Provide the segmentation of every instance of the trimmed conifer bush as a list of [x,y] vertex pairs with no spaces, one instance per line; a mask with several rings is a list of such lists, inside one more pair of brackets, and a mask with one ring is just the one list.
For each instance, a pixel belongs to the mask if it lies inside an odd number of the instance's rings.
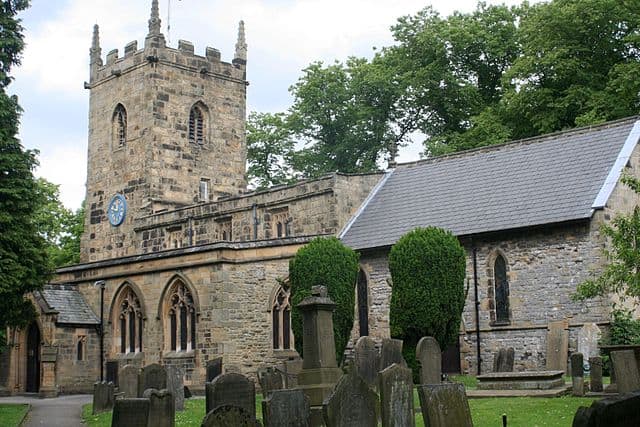
[[289,268],[291,292],[292,314],[292,327],[295,338],[295,348],[302,356],[303,329],[301,312],[295,307],[304,299],[311,295],[311,287],[319,285],[327,287],[329,297],[337,304],[333,317],[334,334],[336,349],[336,359],[340,361],[349,338],[354,320],[355,286],[358,270],[358,254],[345,246],[335,237],[328,238],[317,238],[297,251],[296,255],[290,262]]
[[435,227],[417,228],[406,234],[392,247],[389,257],[389,264],[392,280],[392,293],[390,309],[390,319],[391,337],[403,340],[403,352],[405,359],[414,372],[414,379],[418,378],[418,367],[415,356],[417,342],[424,336],[432,336],[437,340],[442,350],[457,340],[465,301],[464,281],[466,263],[464,250],[454,235],[448,231]]

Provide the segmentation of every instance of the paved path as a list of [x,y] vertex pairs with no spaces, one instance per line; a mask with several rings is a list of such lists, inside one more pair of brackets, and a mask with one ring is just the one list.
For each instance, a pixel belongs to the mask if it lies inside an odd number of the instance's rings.
[[0,403],[27,403],[31,405],[31,410],[22,426],[25,427],[79,427],[84,426],[81,422],[81,411],[83,405],[92,401],[92,395],[70,395],[54,398],[41,399],[37,397],[23,396],[16,396],[0,398]]

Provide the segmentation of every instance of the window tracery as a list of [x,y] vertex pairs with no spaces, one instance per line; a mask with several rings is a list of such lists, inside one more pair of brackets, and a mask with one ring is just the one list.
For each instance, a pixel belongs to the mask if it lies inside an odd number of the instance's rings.
[[182,281],[178,280],[171,287],[166,296],[166,325],[165,330],[168,337],[166,344],[169,351],[190,351],[196,348],[196,311],[193,297],[189,289]]
[[117,341],[117,351],[122,354],[142,352],[143,318],[142,309],[140,301],[138,297],[131,287],[127,286],[122,290],[116,306],[117,312],[117,319],[115,323],[115,337]]

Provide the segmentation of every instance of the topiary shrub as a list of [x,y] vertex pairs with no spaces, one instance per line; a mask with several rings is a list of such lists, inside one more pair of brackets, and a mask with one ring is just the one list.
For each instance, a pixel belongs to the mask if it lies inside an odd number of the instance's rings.
[[335,237],[329,238],[317,238],[298,250],[296,256],[290,261],[289,270],[289,275],[291,290],[292,314],[292,328],[295,338],[295,348],[302,356],[303,333],[302,316],[296,305],[311,295],[311,287],[318,285],[326,286],[330,297],[337,305],[333,315],[334,336],[336,349],[336,359],[340,361],[349,338],[354,320],[355,292],[354,288],[358,271],[358,254],[345,246]]
[[418,366],[415,356],[417,342],[424,336],[433,336],[443,350],[457,339],[465,300],[464,283],[466,263],[464,250],[454,235],[445,230],[434,227],[416,229],[406,234],[392,247],[389,257],[389,264],[392,280],[392,294],[390,308],[390,319],[391,337],[403,340],[403,355],[414,373],[414,380],[418,380]]

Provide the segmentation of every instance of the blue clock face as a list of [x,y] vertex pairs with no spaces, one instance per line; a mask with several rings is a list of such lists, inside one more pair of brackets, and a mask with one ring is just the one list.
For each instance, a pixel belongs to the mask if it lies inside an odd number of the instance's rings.
[[122,194],[116,194],[111,200],[109,204],[107,212],[107,216],[111,225],[115,226],[119,226],[124,220],[126,213],[126,200]]

